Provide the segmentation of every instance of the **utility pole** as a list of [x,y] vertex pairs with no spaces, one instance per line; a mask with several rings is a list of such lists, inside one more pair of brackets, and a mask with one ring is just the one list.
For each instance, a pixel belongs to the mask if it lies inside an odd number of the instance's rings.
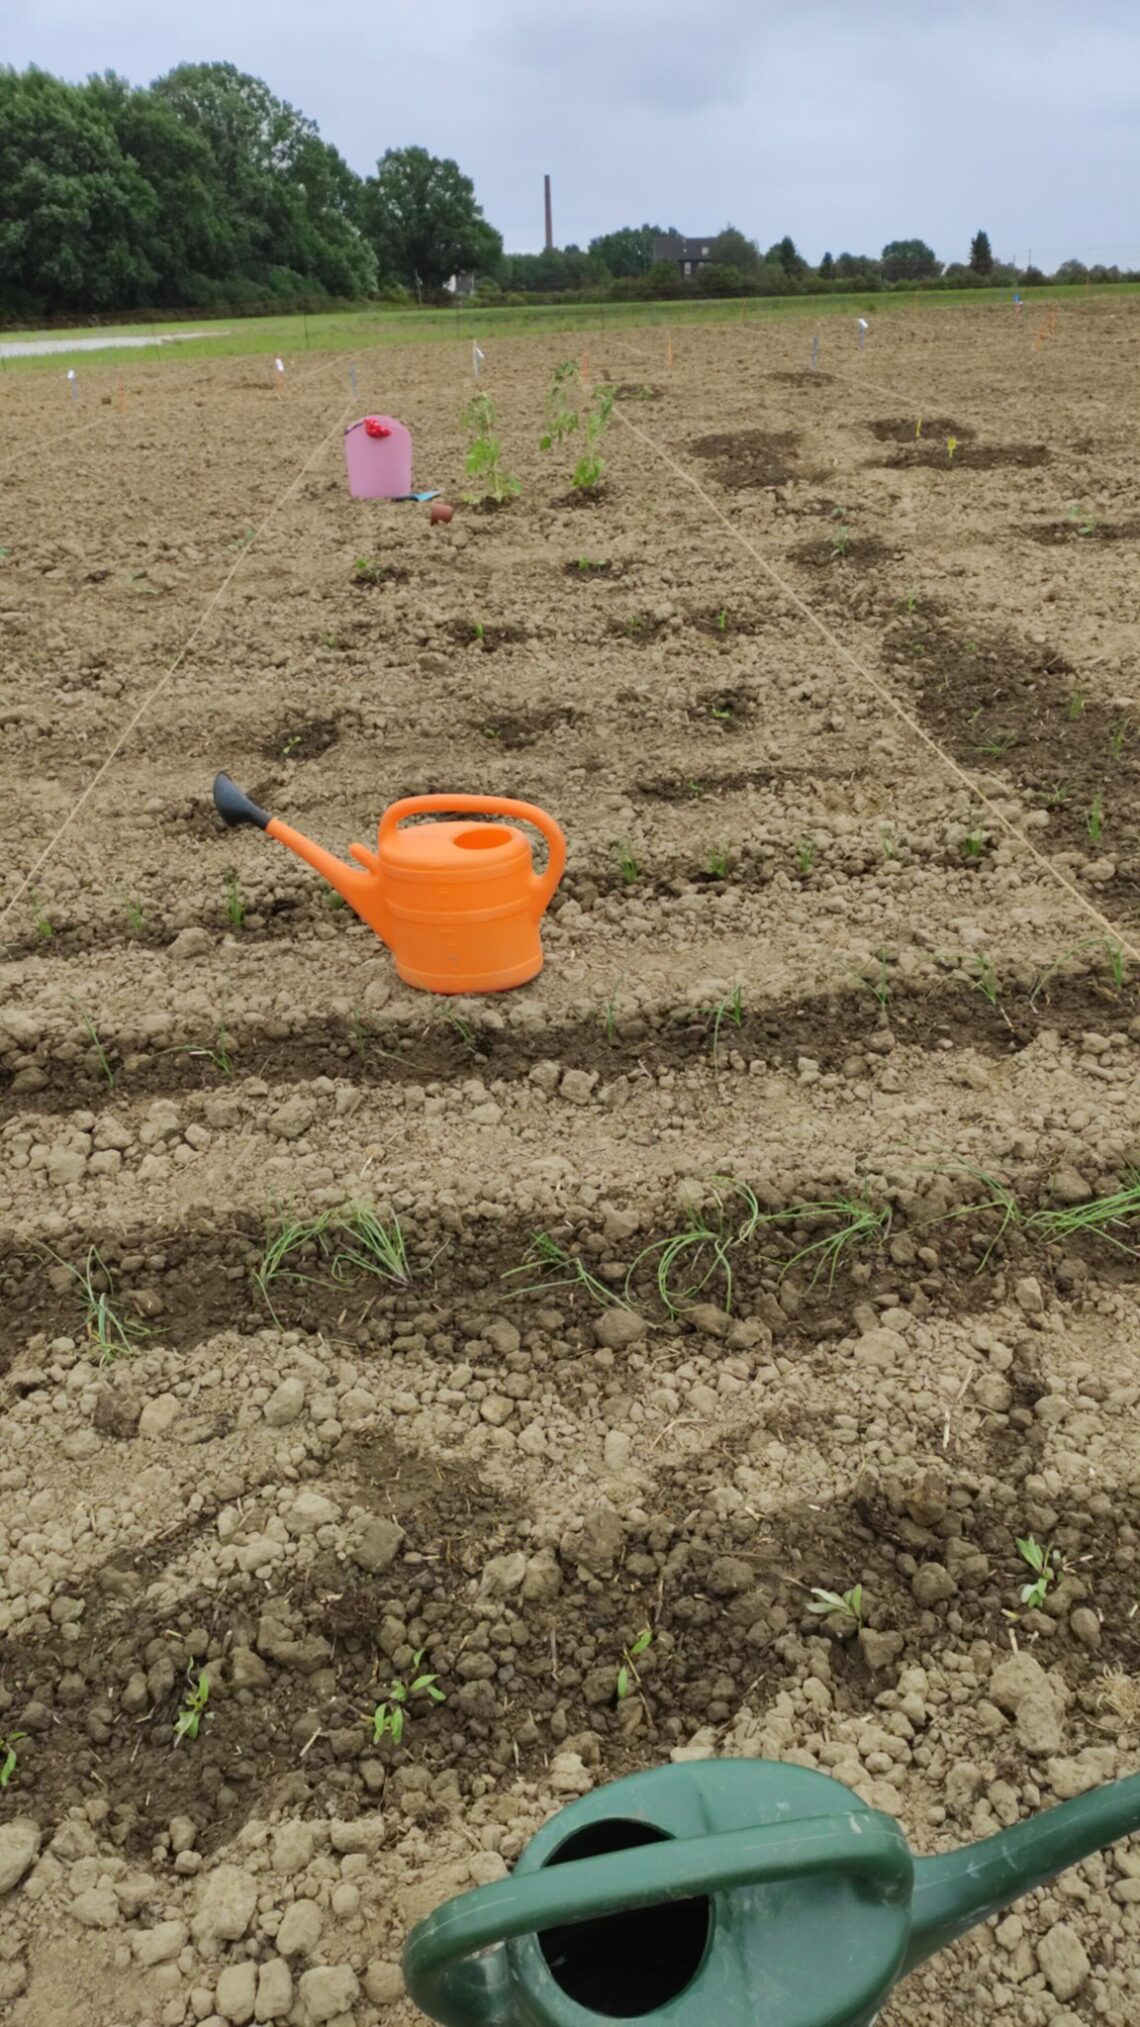
[[544,177],[545,229],[545,247],[547,251],[553,250],[551,178],[548,173]]

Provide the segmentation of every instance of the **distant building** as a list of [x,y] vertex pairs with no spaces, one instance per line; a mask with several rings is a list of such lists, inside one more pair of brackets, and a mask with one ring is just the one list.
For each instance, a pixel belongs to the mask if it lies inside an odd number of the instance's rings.
[[465,297],[475,294],[477,286],[477,278],[474,272],[466,271],[451,276],[447,284],[448,291],[457,297]]
[[692,238],[674,234],[655,235],[653,243],[653,259],[656,264],[665,262],[675,265],[681,278],[688,278],[711,264],[711,251],[716,235]]

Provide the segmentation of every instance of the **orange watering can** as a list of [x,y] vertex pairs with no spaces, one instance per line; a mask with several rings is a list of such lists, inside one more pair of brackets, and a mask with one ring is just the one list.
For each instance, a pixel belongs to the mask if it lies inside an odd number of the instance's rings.
[[[264,830],[320,872],[392,951],[399,977],[412,986],[440,994],[475,994],[506,990],[534,978],[544,965],[538,925],[565,868],[566,846],[562,831],[546,813],[531,803],[495,796],[433,794],[406,798],[391,805],[380,818],[376,853],[352,843],[354,868],[259,807],[224,774],[217,775],[213,790],[215,805],[227,826],[249,824]],[[504,823],[436,821],[399,829],[407,818],[438,813],[504,817],[533,824],[546,839],[548,854],[544,872],[535,873],[527,838]]]

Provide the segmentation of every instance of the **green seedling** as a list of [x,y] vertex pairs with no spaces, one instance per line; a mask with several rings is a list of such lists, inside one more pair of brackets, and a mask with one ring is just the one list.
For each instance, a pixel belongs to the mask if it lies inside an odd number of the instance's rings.
[[736,984],[730,993],[710,1009],[712,1040],[712,1058],[714,1069],[719,1063],[719,1049],[721,1028],[727,1019],[738,1031],[743,1025],[744,1011],[741,985]]
[[306,1220],[286,1220],[269,1236],[253,1278],[271,1314],[275,1314],[270,1292],[276,1281],[306,1282],[314,1277],[289,1264],[300,1254],[310,1249],[326,1268],[332,1282],[340,1284],[353,1274],[363,1274],[400,1286],[407,1286],[412,1279],[404,1235],[397,1217],[386,1225],[368,1205],[351,1203]]
[[1001,758],[1016,746],[1018,736],[1014,733],[991,735],[979,742],[977,750],[984,757]]
[[716,630],[723,635],[726,631],[727,627],[727,609],[721,608],[718,612],[716,618]]
[[120,1314],[115,1306],[113,1278],[97,1249],[93,1245],[88,1250],[83,1266],[76,1267],[49,1248],[45,1249],[53,1260],[66,1269],[77,1285],[83,1306],[86,1334],[101,1367],[121,1356],[134,1354],[139,1342],[151,1334],[139,1320]]
[[1118,991],[1122,989],[1126,973],[1125,953],[1122,944],[1112,939],[1105,939],[1104,948],[1108,965],[1114,986]]
[[34,890],[29,889],[29,898],[32,904],[34,925],[41,940],[45,942],[50,942],[54,935],[54,926],[43,908],[38,896]]
[[1118,760],[1122,757],[1129,727],[1122,721],[1112,728],[1109,741],[1110,754],[1113,758]]
[[282,747],[282,759],[290,759],[302,743],[303,735],[298,733],[290,736],[286,739]]
[[984,836],[982,832],[976,829],[967,833],[963,839],[961,848],[964,857],[969,861],[976,862],[980,860],[983,854],[984,846]]
[[996,1006],[999,998],[999,984],[990,959],[984,954],[978,957],[978,974],[974,980],[974,984],[990,1006]]
[[368,1026],[359,1008],[354,1008],[350,1019],[350,1030],[353,1046],[362,1061],[369,1062],[374,1055],[386,1060],[401,1061],[401,1053],[398,1047],[387,1046],[379,1031]]
[[141,906],[136,900],[128,899],[124,901],[124,911],[130,932],[135,936],[143,932],[145,917]]
[[722,722],[731,722],[733,718],[733,711],[730,704],[712,705],[710,713],[714,720]]
[[805,876],[812,871],[817,855],[817,847],[812,839],[804,837],[800,842],[797,849],[797,863],[800,874]]
[[729,854],[727,850],[722,848],[716,848],[710,852],[707,864],[707,872],[716,879],[722,879],[726,877],[729,867]]
[[233,1076],[234,1062],[229,1049],[230,1038],[226,1029],[224,1006],[219,1015],[214,1048],[185,1044],[176,1046],[170,1053],[182,1053],[207,1060],[225,1079]]
[[1098,843],[1102,833],[1104,822],[1103,799],[1099,791],[1094,797],[1086,818],[1086,827],[1090,841]]
[[16,1730],[6,1735],[0,1734],[0,1791],[4,1790],[17,1779],[18,1757],[17,1747],[27,1736],[24,1732]]
[[703,783],[691,777],[686,784],[686,793],[693,799],[702,799],[705,793],[705,788]]
[[1043,1548],[1032,1535],[1026,1538],[1016,1538],[1016,1544],[1019,1555],[1033,1573],[1033,1579],[1022,1587],[1019,1594],[1022,1604],[1031,1609],[1041,1609],[1057,1572],[1053,1552],[1049,1547]]
[[572,485],[579,491],[585,493],[596,491],[604,476],[606,465],[599,448],[608,425],[614,398],[611,391],[598,389],[593,398],[593,405],[584,412],[585,452],[575,465],[572,475]]
[[851,530],[846,520],[845,511],[842,507],[835,507],[832,512],[832,519],[837,524],[833,530],[830,545],[833,558],[843,558],[848,554],[851,541]]
[[533,1236],[520,1265],[505,1272],[501,1278],[506,1282],[513,1282],[523,1275],[538,1276],[512,1291],[521,1296],[545,1292],[556,1287],[581,1287],[602,1306],[628,1307],[627,1303],[594,1275],[578,1254],[572,1252],[547,1232],[536,1232]]
[[1063,807],[1071,800],[1072,794],[1071,785],[1066,781],[1059,781],[1039,791],[1039,798],[1045,810]]
[[1094,534],[1097,526],[1095,519],[1082,518],[1080,511],[1075,503],[1068,508],[1066,517],[1069,522],[1075,525],[1078,535],[1087,536]]
[[[447,1701],[445,1692],[438,1688],[438,1675],[434,1673],[420,1673],[409,1684],[397,1678],[390,1683],[387,1697],[375,1707],[371,1720],[373,1728],[372,1743],[378,1746],[387,1736],[395,1747],[400,1744],[409,1718],[408,1705],[415,1696],[423,1696],[437,1704]],[[421,1648],[412,1655],[412,1668],[418,1670],[425,1650]]]
[[808,1612],[825,1618],[833,1616],[840,1617],[858,1628],[863,1626],[862,1587],[858,1584],[843,1594],[817,1587],[812,1587],[811,1596],[806,1608]]
[[963,1172],[983,1187],[985,1195],[925,1222],[933,1226],[946,1222],[973,1218],[992,1213],[999,1218],[998,1229],[984,1251],[976,1272],[983,1272],[1009,1229],[1022,1229],[1026,1223],[1025,1216],[1014,1192],[1009,1186],[964,1157],[955,1157],[951,1169]]
[[544,433],[540,440],[540,448],[545,452],[560,445],[579,428],[579,415],[570,398],[570,391],[576,370],[573,361],[566,360],[555,367],[547,397]]
[[594,570],[604,568],[603,563],[582,556],[579,560],[577,565],[579,572],[586,574]]
[[201,1725],[206,1714],[210,1688],[208,1675],[200,1669],[196,1678],[188,1673],[189,1687],[186,1692],[174,1725],[174,1745],[176,1749],[186,1737],[195,1741],[198,1737]]
[[106,1081],[109,1089],[113,1090],[116,1082],[116,1073],[112,1067],[94,1022],[89,1015],[80,1008],[75,1008],[76,1013],[90,1040],[98,1062],[100,1070]]
[[947,450],[948,462],[952,462],[954,454],[958,446],[958,439],[953,435],[949,435],[946,440]]
[[639,877],[640,871],[639,863],[628,845],[617,846],[618,865],[623,884],[630,885],[635,883]]
[[360,556],[355,559],[353,567],[353,580],[359,585],[375,585],[378,580],[377,566],[368,557]]
[[607,1001],[603,1010],[603,1021],[607,1042],[613,1043],[616,1025],[616,996],[612,994]]
[[865,1244],[882,1245],[889,1232],[892,1217],[889,1205],[878,1209],[863,1198],[839,1195],[833,1198],[797,1204],[776,1212],[762,1214],[757,1222],[765,1225],[828,1224],[834,1227],[797,1249],[781,1268],[781,1278],[805,1262],[812,1262],[810,1287],[814,1288],[826,1271],[828,1291],[832,1289],[839,1270],[849,1255]]
[[[734,1275],[730,1252],[751,1240],[761,1216],[758,1200],[750,1187],[725,1177],[716,1177],[713,1184],[711,1209],[691,1210],[685,1228],[644,1248],[632,1262],[626,1277],[625,1292],[628,1298],[635,1277],[646,1262],[654,1261],[654,1282],[662,1304],[670,1317],[678,1315],[719,1275],[725,1283],[725,1309],[731,1309]],[[744,1213],[735,1220],[728,1214],[732,1197],[739,1197],[744,1204]]]
[[882,1011],[886,1009],[890,995],[890,983],[887,957],[882,951],[875,953],[879,969],[876,976],[869,978],[860,975],[860,982],[869,988]]
[[520,493],[520,482],[503,467],[501,443],[495,432],[496,413],[493,403],[487,394],[481,393],[474,396],[463,411],[462,422],[471,437],[465,460],[465,470],[468,477],[479,482],[481,489],[467,496],[471,505],[487,499],[498,506]]
[[1039,1210],[1024,1220],[1026,1230],[1036,1233],[1048,1240],[1065,1241],[1077,1235],[1091,1234],[1133,1257],[1138,1257],[1138,1249],[1117,1234],[1125,1231],[1131,1237],[1140,1214],[1140,1171],[1132,1170],[1127,1173],[1124,1188],[1076,1206]]
[[236,871],[231,870],[225,877],[225,915],[232,929],[240,929],[244,923],[246,911],[240,896]]
[[1067,706],[1067,716],[1071,721],[1075,721],[1083,714],[1086,700],[1085,694],[1080,689],[1074,689],[1070,694]]
[[622,1661],[617,1670],[615,1690],[617,1703],[621,1703],[628,1697],[633,1687],[640,1687],[640,1676],[636,1663],[647,1651],[652,1643],[652,1629],[646,1626],[631,1644],[623,1649]]
[[448,1024],[456,1034],[464,1049],[472,1055],[478,1054],[478,1040],[475,1032],[470,1023],[457,1014],[450,1014],[445,1017]]

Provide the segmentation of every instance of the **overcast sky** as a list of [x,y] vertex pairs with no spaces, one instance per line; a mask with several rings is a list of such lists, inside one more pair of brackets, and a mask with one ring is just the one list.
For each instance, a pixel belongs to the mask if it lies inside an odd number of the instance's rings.
[[891,237],[925,237],[944,259],[966,258],[970,234],[984,225],[998,255],[1053,266],[1066,255],[1140,263],[1140,0],[739,0],[380,0],[197,0],[191,9],[154,0],[6,0],[0,57],[20,68],[30,61],[72,79],[109,68],[143,84],[181,61],[232,60],[310,115],[356,170],[367,173],[386,147],[417,143],[457,159],[512,252],[542,246],[542,172],[553,175],[555,242],[586,244],[594,234],[645,220],[700,235],[732,222],[766,246],[788,231],[813,262],[825,249],[876,252]]

